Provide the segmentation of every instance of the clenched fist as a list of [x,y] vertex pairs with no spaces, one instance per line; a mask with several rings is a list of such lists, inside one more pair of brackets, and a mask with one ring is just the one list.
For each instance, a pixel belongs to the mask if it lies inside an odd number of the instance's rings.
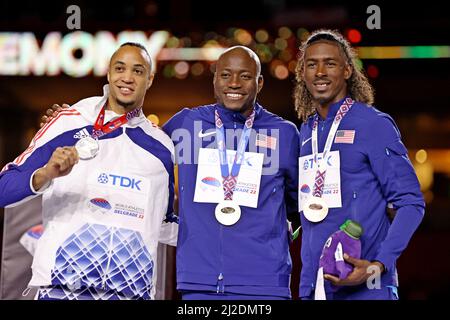
[[37,170],[33,177],[32,183],[35,190],[38,190],[48,182],[58,177],[64,176],[70,173],[73,167],[79,160],[78,153],[74,147],[69,147],[58,147],[53,153],[51,157],[45,166]]

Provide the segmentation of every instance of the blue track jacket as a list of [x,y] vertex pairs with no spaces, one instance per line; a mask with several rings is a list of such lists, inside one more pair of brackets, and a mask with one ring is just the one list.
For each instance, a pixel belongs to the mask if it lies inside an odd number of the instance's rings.
[[[235,293],[290,297],[290,283],[291,263],[286,216],[287,212],[297,212],[298,160],[298,131],[295,125],[269,112],[258,104],[255,105],[256,115],[252,131],[246,151],[264,153],[264,162],[257,208],[253,208],[241,206],[242,214],[241,218],[234,226],[223,226],[216,220],[214,215],[216,203],[197,203],[193,201],[196,181],[198,152],[199,148],[216,148],[214,109],[217,109],[226,129],[226,145],[228,149],[236,150],[245,120],[241,113],[228,110],[220,105],[216,104],[181,110],[163,126],[163,130],[171,137],[176,147],[179,182],[179,208],[180,224],[177,248],[177,289],[182,290],[204,290],[222,293]],[[276,141],[272,148],[256,147],[257,134],[273,137]],[[235,134],[234,138],[229,136],[230,131]]]
[[[340,123],[338,130],[355,130],[354,143],[333,143],[331,151],[339,150],[340,154],[342,204],[342,208],[331,208],[325,220],[319,223],[310,223],[301,213],[302,233],[302,246],[301,250],[302,268],[300,283],[300,297],[307,297],[314,291],[320,255],[324,244],[329,236],[334,232],[348,219],[353,219],[362,225],[364,232],[361,238],[362,246],[362,258],[370,261],[377,260],[383,263],[388,270],[381,276],[381,286],[397,285],[396,272],[396,261],[404,249],[423,218],[425,205],[416,174],[407,154],[407,150],[401,140],[400,133],[394,121],[390,116],[362,103],[356,102]],[[334,118],[343,100],[331,105],[327,117],[324,121],[319,116],[318,133],[318,149],[322,152]],[[312,116],[301,126],[300,133],[301,148],[299,156],[312,155],[311,142],[312,126],[314,121]],[[391,224],[386,211],[389,202],[397,212],[395,218]],[[362,284],[361,288],[366,288],[366,284]]]

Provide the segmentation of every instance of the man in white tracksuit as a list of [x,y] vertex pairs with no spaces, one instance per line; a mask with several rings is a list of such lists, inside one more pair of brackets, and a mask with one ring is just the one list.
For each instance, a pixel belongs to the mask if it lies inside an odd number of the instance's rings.
[[84,99],[65,110],[39,130],[27,149],[11,163],[7,164],[0,174],[0,207],[14,206],[42,194],[43,218],[45,230],[38,243],[32,266],[33,274],[29,287],[39,287],[37,299],[153,299],[155,294],[157,245],[158,241],[172,245],[176,245],[177,220],[173,213],[173,143],[165,133],[147,120],[141,109],[146,92],[152,84],[151,60],[144,46],[133,43],[125,43],[112,56],[108,73],[108,84],[104,88],[104,96]]

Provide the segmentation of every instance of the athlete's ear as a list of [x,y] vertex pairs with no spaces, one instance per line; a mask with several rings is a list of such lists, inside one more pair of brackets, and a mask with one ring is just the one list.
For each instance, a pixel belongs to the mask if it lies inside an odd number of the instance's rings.
[[264,79],[262,75],[259,75],[258,80],[258,88],[257,92],[259,93],[263,87],[264,81]]
[[216,82],[218,74],[217,76],[217,62],[212,65],[213,75],[213,87],[215,82]]
[[344,67],[344,76],[345,80],[351,79],[349,78],[351,77],[353,72],[353,67],[349,64],[351,63],[346,63]]
[[150,73],[148,80],[147,87],[146,85],[146,90],[148,90],[152,85],[154,77],[154,73]]

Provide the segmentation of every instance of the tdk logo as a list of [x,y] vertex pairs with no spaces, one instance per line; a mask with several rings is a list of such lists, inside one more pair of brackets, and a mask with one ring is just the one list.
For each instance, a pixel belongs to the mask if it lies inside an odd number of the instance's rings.
[[104,173],[100,174],[98,178],[98,182],[104,184],[108,183],[109,179],[108,180],[108,175]]
[[98,182],[103,184],[107,184],[109,183],[113,185],[114,186],[118,186],[126,188],[136,189],[140,191],[141,191],[139,184],[141,183],[141,180],[136,180],[133,178],[128,178],[128,177],[111,174],[110,174],[103,173],[98,176]]

